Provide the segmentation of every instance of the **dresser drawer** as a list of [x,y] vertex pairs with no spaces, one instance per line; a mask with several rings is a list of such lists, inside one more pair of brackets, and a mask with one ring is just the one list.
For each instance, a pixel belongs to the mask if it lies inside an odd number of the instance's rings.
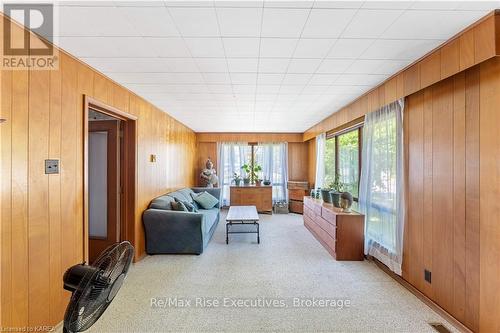
[[303,213],[305,217],[306,216],[312,219],[315,219],[316,217],[316,215],[313,210],[308,207],[304,205],[303,209]]
[[325,231],[334,239],[336,239],[336,227],[321,217],[318,216],[315,220],[318,225]]
[[299,189],[291,189],[293,190],[289,190],[289,199],[292,200],[303,201],[305,195],[307,195],[307,191],[306,191]]
[[336,225],[336,221],[337,215],[329,209],[323,207],[322,209],[321,216],[327,221],[334,225]]
[[304,206],[302,202],[300,201],[295,201],[291,200],[289,203],[289,208],[290,212],[296,213],[303,214],[303,208]]

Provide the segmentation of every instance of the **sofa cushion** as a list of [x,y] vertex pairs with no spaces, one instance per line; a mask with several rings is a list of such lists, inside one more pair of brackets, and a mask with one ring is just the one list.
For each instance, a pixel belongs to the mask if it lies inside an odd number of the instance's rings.
[[184,205],[182,201],[173,201],[175,202],[171,202],[171,204],[172,210],[179,211],[183,211],[188,212],[188,210],[186,206]]
[[182,201],[177,198],[174,198],[176,202],[181,202],[187,209],[187,211],[192,212],[198,212],[198,207],[194,205],[194,201],[193,203],[186,201]]
[[200,206],[205,209],[210,209],[217,205],[220,202],[217,198],[205,191],[198,194],[193,195],[193,198],[196,203]]
[[170,195],[163,195],[152,200],[149,206],[149,208],[155,209],[170,210],[171,210],[171,202],[174,202],[174,198],[169,196]]
[[190,188],[185,188],[177,191],[175,192],[178,192],[182,194],[186,197],[186,201],[192,203],[193,201],[192,195],[190,194],[194,194],[193,190]]
[[219,209],[217,208],[213,208],[211,209],[201,209],[200,208],[199,213],[203,214],[203,216],[204,232],[207,233],[211,230],[212,226],[218,221],[219,213]]
[[176,198],[180,201],[188,201],[188,200],[185,196],[185,195],[178,191],[176,191],[174,192],[168,193],[168,195],[175,199]]

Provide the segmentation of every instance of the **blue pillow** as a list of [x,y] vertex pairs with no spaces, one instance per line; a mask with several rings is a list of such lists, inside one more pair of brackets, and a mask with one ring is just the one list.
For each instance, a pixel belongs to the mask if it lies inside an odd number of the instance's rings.
[[171,202],[171,204],[172,210],[177,211],[183,211],[187,212],[188,210],[187,208],[182,202],[178,201],[173,201],[175,202]]
[[192,195],[195,202],[204,209],[210,209],[217,205],[220,201],[215,197],[209,193],[205,191],[195,195]]
[[182,203],[184,205],[188,212],[198,212],[198,207],[194,205],[194,201],[193,203],[191,203],[187,201],[177,199],[179,198],[174,198],[175,201],[178,202]]

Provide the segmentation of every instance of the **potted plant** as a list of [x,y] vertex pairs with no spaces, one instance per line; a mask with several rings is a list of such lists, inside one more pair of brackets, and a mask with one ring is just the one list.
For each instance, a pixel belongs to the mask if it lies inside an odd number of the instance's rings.
[[244,164],[241,168],[245,173],[245,175],[243,179],[244,185],[249,185],[251,180],[251,168],[248,164]]
[[322,200],[326,203],[332,203],[330,194],[331,188],[327,187],[320,189],[321,195]]
[[251,165],[245,164],[240,168],[245,171],[245,177],[243,180],[245,185],[247,185],[251,183],[254,183],[260,185],[262,180],[258,178],[258,173],[262,170],[261,166],[256,164],[252,167]]
[[269,179],[265,179],[263,182],[264,185],[267,186],[271,185],[271,181]]
[[240,186],[240,184],[242,179],[236,172],[233,174],[233,178],[236,186]]
[[330,190],[331,201],[335,207],[340,208],[340,197],[342,193],[344,188],[344,184],[340,181],[340,176],[337,172],[335,175],[334,181],[330,184],[331,192]]
[[262,184],[262,180],[260,179],[256,179],[255,182],[256,186],[261,186]]

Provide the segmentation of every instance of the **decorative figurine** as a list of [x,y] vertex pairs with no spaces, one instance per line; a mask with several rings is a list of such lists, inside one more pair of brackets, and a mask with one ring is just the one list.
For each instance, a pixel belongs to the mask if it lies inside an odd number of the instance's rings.
[[340,196],[340,205],[342,209],[342,211],[346,213],[350,213],[351,212],[351,208],[353,201],[353,196],[348,192],[343,192]]
[[205,165],[207,167],[201,172],[200,177],[204,183],[205,186],[209,188],[213,188],[214,186],[218,184],[218,176],[216,175],[216,171],[213,167],[213,165],[212,161],[208,158]]

